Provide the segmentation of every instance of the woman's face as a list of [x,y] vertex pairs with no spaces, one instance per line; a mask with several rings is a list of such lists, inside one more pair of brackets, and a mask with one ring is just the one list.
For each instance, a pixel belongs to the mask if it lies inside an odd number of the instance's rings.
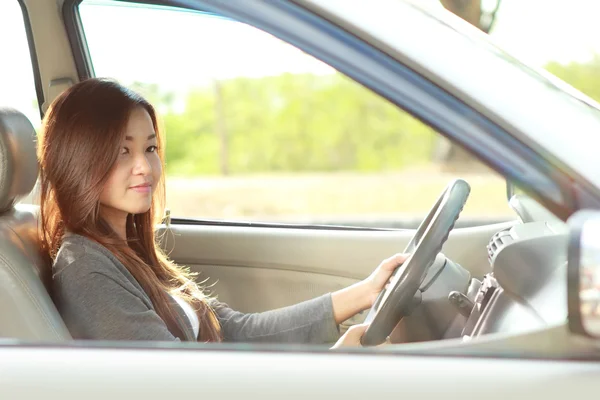
[[120,148],[118,159],[113,168],[100,196],[100,203],[104,213],[112,216],[125,217],[129,214],[138,214],[146,212],[150,209],[153,194],[161,175],[162,166],[157,150],[157,141],[151,117],[143,107],[137,107],[130,115],[123,141],[119,144]]

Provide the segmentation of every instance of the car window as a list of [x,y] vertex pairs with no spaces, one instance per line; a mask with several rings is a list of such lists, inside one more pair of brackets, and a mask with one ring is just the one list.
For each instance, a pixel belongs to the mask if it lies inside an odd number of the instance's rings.
[[[32,64],[31,60],[23,15],[21,7],[17,0],[0,1],[0,43],[2,48],[3,56],[0,66],[0,107],[10,107],[16,109],[26,115],[37,131],[41,123],[40,113],[37,101]],[[21,203],[32,203],[33,199],[30,195],[20,200]]]
[[[514,218],[507,204],[505,181],[429,127],[315,58],[267,33],[242,23],[211,14],[105,0],[86,0],[79,7],[84,32],[96,76],[113,78],[145,95],[158,108],[166,134],[167,205],[173,217],[216,220],[399,228],[416,226],[451,179],[461,176],[471,184],[472,192],[460,222],[471,226]],[[106,29],[105,21],[110,17],[112,29]]]
[[14,108],[25,114],[30,120],[36,129],[40,126],[40,114],[36,95],[32,65],[26,33],[22,10],[17,0],[0,1],[0,41],[3,51],[3,60],[0,64],[0,106],[6,106]]

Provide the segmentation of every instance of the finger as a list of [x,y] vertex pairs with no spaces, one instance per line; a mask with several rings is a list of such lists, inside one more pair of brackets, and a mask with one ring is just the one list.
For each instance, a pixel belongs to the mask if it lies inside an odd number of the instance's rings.
[[386,259],[382,262],[382,268],[383,268],[387,270],[392,270],[394,269],[403,263],[409,256],[409,254],[403,253],[398,253]]
[[360,346],[360,340],[369,325],[367,324],[352,325],[336,343],[331,349],[337,349],[341,348],[348,347]]
[[366,330],[368,328],[369,324],[358,324],[352,326],[347,330],[346,334],[348,338],[356,339],[360,339]]

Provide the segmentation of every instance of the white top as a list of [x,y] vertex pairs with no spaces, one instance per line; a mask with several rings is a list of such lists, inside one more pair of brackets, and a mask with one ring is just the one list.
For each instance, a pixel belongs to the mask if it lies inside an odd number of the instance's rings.
[[198,317],[196,313],[191,306],[191,305],[181,298],[179,296],[171,295],[185,312],[189,320],[194,332],[194,336],[198,339],[199,329],[199,321]]

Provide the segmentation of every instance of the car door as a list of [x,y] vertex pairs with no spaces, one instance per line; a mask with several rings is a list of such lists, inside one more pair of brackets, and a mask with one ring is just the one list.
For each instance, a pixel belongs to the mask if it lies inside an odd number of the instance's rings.
[[[486,245],[493,234],[510,226],[516,218],[505,201],[505,179],[469,155],[460,165],[448,165],[434,158],[449,142],[435,130],[298,47],[238,20],[225,10],[215,11],[206,3],[202,12],[135,2],[87,1],[65,3],[66,22],[80,77],[103,76],[114,78],[146,95],[162,113],[167,134],[167,206],[171,217],[161,229],[165,248],[176,262],[190,267],[218,298],[236,309],[250,313],[288,305],[348,286],[367,276],[385,258],[404,250],[421,220],[451,179],[462,177],[471,183],[472,195],[459,224],[444,247],[444,253],[479,277],[488,272]],[[106,20],[111,20],[112,30],[105,30]]]
[[77,399],[135,398],[156,399],[202,396],[207,398],[294,399],[363,398],[394,399],[400,396],[413,399],[463,398],[484,392],[486,399],[527,398],[538,396],[565,398],[574,394],[592,394],[596,387],[600,369],[597,363],[502,359],[470,357],[448,357],[338,353],[334,354],[294,351],[239,351],[209,349],[183,350],[152,348],[125,349],[109,348],[68,349],[62,348],[0,348],[0,397],[10,399],[14,398]]

